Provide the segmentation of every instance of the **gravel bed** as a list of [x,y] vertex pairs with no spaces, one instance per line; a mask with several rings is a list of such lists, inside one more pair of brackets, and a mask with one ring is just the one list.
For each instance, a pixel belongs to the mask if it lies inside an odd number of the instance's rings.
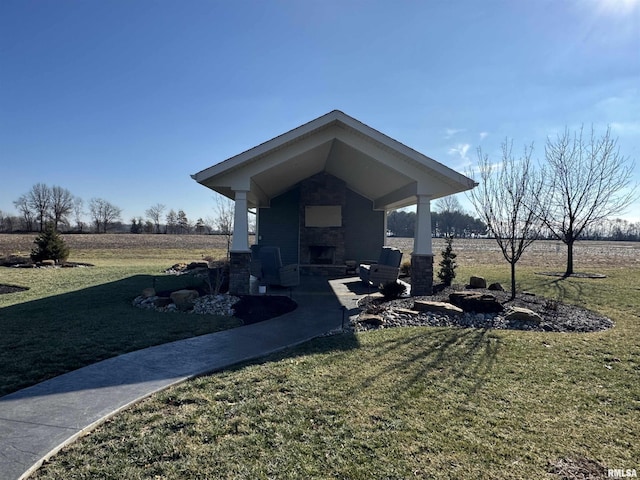
[[529,294],[518,294],[515,300],[509,301],[509,293],[483,290],[473,290],[493,295],[506,309],[510,306],[521,307],[534,311],[543,318],[540,323],[506,320],[504,313],[485,313],[465,312],[461,315],[428,312],[412,313],[403,312],[402,309],[412,310],[415,300],[448,302],[448,296],[453,290],[449,289],[433,296],[403,298],[385,302],[381,298],[367,297],[360,302],[362,312],[352,320],[352,328],[356,331],[363,331],[387,328],[418,326],[524,330],[554,332],[595,332],[614,327],[613,321],[595,312],[574,305],[570,305]]

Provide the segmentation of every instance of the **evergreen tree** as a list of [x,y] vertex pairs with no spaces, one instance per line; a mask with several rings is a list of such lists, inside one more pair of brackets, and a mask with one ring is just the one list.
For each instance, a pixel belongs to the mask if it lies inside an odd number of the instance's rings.
[[438,277],[445,286],[450,286],[452,283],[456,275],[455,270],[457,266],[455,259],[458,255],[453,252],[452,246],[453,242],[453,237],[448,235],[445,239],[446,247],[441,253],[442,259],[439,264],[441,269],[438,273]]
[[38,235],[34,242],[36,244],[31,253],[31,259],[35,262],[39,262],[45,260],[53,260],[59,263],[66,261],[69,255],[69,249],[60,235],[55,231],[53,224],[48,223],[43,232]]

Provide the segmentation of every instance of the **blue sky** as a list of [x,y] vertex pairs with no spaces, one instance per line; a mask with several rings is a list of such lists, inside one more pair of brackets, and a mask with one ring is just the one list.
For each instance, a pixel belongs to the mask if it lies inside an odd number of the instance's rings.
[[[12,202],[38,182],[65,187],[88,202],[93,196],[103,198],[123,209],[124,222],[157,203],[184,210],[190,219],[214,217],[213,193],[189,178],[193,174],[336,108],[460,172],[476,161],[476,148],[498,159],[500,143],[508,136],[517,147],[534,142],[534,158],[543,157],[545,139],[564,129],[593,124],[600,132],[610,126],[623,154],[636,162],[635,180],[640,182],[640,0],[422,1],[304,1],[124,0],[120,1],[2,0],[0,7],[0,211],[15,213]],[[640,202],[623,217],[640,221]]]

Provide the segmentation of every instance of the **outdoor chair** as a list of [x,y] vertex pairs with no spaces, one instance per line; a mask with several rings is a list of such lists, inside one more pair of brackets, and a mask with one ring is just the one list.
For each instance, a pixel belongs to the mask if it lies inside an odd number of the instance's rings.
[[259,279],[260,283],[266,285],[272,285],[286,287],[292,287],[300,284],[299,265],[293,264],[283,266],[279,247],[252,245],[252,257],[250,267],[250,273]]
[[375,286],[383,285],[387,283],[396,281],[398,277],[402,258],[402,253],[399,249],[391,247],[383,247],[381,251],[380,256],[377,263],[364,263],[359,265],[359,275],[362,281],[367,284],[371,284]]

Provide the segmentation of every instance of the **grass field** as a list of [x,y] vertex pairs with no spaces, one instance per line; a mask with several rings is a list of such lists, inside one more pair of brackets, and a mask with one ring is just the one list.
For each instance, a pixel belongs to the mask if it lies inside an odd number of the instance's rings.
[[[518,287],[549,297],[586,306],[612,318],[617,326],[607,331],[588,334],[571,334],[438,328],[403,328],[321,338],[262,360],[194,380],[155,395],[119,415],[54,457],[33,478],[354,478],[455,478],[496,479],[564,478],[548,474],[551,470],[594,466],[640,470],[640,445],[637,441],[640,418],[640,244],[583,243],[576,252],[576,270],[607,274],[607,279],[559,279],[535,274],[541,270],[563,270],[563,252],[554,242],[541,243],[524,258],[518,270]],[[462,280],[473,274],[484,275],[488,280],[508,283],[508,270],[491,240],[469,241],[454,241],[460,265],[457,277]],[[92,258],[107,278],[116,283],[125,279],[154,276],[168,263],[153,255],[131,258],[114,267],[87,248],[85,262]],[[4,323],[6,309],[23,308],[38,316],[55,304],[41,304],[82,290],[80,278],[72,287],[62,287],[66,293],[3,303],[0,315]],[[117,290],[108,308],[127,308],[128,289]],[[177,249],[181,257],[198,255],[202,249]],[[23,332],[24,342],[37,333],[32,329]],[[95,288],[103,288],[99,278],[92,279]],[[39,295],[53,287],[38,286]],[[404,239],[391,239],[407,249]],[[6,283],[20,283],[20,277]]]

